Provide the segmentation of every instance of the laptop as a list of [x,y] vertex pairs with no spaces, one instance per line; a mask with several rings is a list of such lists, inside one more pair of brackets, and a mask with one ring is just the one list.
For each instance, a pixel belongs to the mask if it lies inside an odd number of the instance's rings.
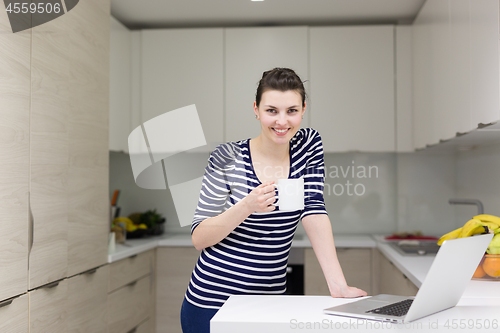
[[448,240],[442,244],[425,279],[415,297],[400,296],[383,294],[338,306],[324,309],[324,313],[334,315],[397,323],[407,323],[415,320],[453,307],[457,304],[466,288],[492,239],[494,234],[483,234],[470,237]]

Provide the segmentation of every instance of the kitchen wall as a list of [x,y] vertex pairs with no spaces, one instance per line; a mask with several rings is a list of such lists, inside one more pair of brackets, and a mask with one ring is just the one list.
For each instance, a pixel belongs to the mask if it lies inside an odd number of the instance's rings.
[[[500,144],[459,152],[442,152],[422,151],[411,153],[331,153],[325,155],[325,168],[326,180],[324,196],[334,232],[340,234],[365,234],[420,230],[427,234],[440,235],[462,225],[471,217],[476,214],[476,208],[472,206],[452,206],[447,203],[449,198],[476,198],[483,201],[486,212],[500,216],[500,176]],[[169,190],[147,190],[139,188],[134,182],[128,154],[110,152],[110,197],[113,190],[118,188],[122,190],[119,202],[123,215],[155,208],[167,218],[166,230],[171,233],[190,232],[188,227],[180,228]],[[207,154],[193,154],[193,163],[206,164]],[[300,226],[298,233],[305,234],[304,229]]]

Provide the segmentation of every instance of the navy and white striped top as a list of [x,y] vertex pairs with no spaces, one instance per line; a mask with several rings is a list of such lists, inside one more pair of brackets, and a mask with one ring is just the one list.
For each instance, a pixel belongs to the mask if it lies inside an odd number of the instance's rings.
[[[290,169],[289,178],[304,178],[305,200],[303,210],[282,212],[278,208],[271,212],[251,214],[223,240],[213,246],[203,249],[193,271],[185,297],[190,303],[203,308],[220,308],[229,296],[240,294],[283,294],[286,289],[286,267],[293,237],[300,219],[309,214],[327,214],[323,198],[324,176],[324,163],[322,142],[318,132],[310,128],[300,129],[290,141]],[[203,220],[220,214],[241,200],[256,187],[261,184],[253,169],[249,146],[249,139],[220,145],[212,152],[205,170],[199,201],[191,228],[191,233]]]

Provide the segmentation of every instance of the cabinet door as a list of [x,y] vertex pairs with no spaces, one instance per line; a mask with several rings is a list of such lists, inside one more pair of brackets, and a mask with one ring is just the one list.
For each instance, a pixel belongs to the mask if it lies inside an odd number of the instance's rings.
[[113,292],[108,295],[108,333],[117,333],[128,332],[136,327],[142,322],[147,319],[150,313],[150,301],[152,294],[150,277],[147,276],[127,285]]
[[[309,79],[308,64],[308,27],[253,27],[251,28],[225,28],[225,125],[226,141],[235,141],[257,137],[260,133],[260,122],[254,118],[253,106],[257,87],[264,71],[277,67],[287,67],[293,69],[304,81]],[[301,127],[309,127],[308,114],[311,111],[307,109]],[[307,93],[309,86],[306,82],[305,87]]]
[[101,333],[107,333],[107,290],[109,270],[109,264],[75,276],[68,279],[68,333],[90,332]]
[[28,332],[28,323],[29,325],[28,310],[29,305],[28,302],[28,294],[24,294],[18,297],[7,301],[12,303],[7,305],[1,304],[4,302],[0,302],[0,332],[5,333],[9,333]]
[[[196,151],[208,151],[215,144],[223,142],[223,30],[219,28],[206,29],[142,30],[142,123],[166,112],[190,105],[195,104],[198,112],[205,137],[209,146]],[[183,132],[188,137],[190,123],[186,123]],[[180,141],[186,139],[181,137]]]
[[310,69],[311,91],[311,126],[319,131],[322,137],[325,152],[332,152],[358,150],[365,151],[395,151],[394,61],[394,26],[357,26],[353,27],[310,27]]
[[29,290],[67,276],[68,226],[68,113],[70,106],[68,84],[70,76],[69,67],[69,57],[70,43],[69,28],[72,23],[70,15],[65,15],[32,29],[31,86],[30,152],[30,198],[32,214],[34,219],[33,234],[33,243],[29,259]]
[[418,291],[418,288],[397,268],[387,259],[384,255],[380,254],[379,262],[380,264],[379,292],[385,294],[389,294],[405,296],[415,296]]
[[29,179],[29,119],[30,97],[30,77],[31,29],[16,33],[12,33],[7,13],[1,9],[0,14],[0,95],[0,153],[1,158],[0,169],[0,222],[2,229],[0,236],[0,260],[2,269],[0,275],[0,301],[27,292],[28,228],[28,201]]
[[500,120],[499,93],[500,76],[499,75],[499,0],[488,0],[486,1],[472,1],[470,7],[470,35],[469,39],[470,51],[470,113],[471,127],[475,129],[481,123],[486,124]]
[[193,269],[200,254],[199,250],[189,247],[158,247],[156,255],[156,283],[157,287],[156,304],[156,333],[181,333],[180,316],[180,311],[184,296],[188,286]]
[[[350,248],[337,248],[337,256],[345,278],[349,286],[357,287],[365,291],[371,296],[372,291],[372,282],[373,278],[371,254],[372,249]],[[313,249],[309,248],[305,250],[304,266],[305,279],[305,295],[331,295],[320,265],[314,253]]]
[[128,152],[128,137],[132,129],[131,124],[131,96],[132,92],[131,83],[131,71],[132,67],[131,58],[131,32],[111,15],[110,20],[110,74],[109,133],[109,150],[114,151],[121,151]]
[[67,187],[69,191],[68,235],[68,277],[107,263],[109,220],[109,135],[108,131],[109,111],[109,27],[110,4],[109,0],[90,0],[81,2],[69,15],[64,15],[70,17],[70,79],[69,83],[70,103],[68,124],[69,140],[69,166]]
[[29,292],[29,333],[50,332],[67,332],[68,324],[68,280],[64,279],[54,283],[55,285],[50,284],[45,287],[38,288]]

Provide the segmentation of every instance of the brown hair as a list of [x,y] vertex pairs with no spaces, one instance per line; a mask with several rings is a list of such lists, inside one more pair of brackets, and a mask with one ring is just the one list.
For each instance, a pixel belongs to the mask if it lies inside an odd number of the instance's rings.
[[282,92],[292,90],[297,92],[301,95],[302,99],[302,106],[305,107],[305,101],[306,95],[303,83],[299,76],[291,69],[287,68],[274,68],[274,69],[264,72],[258,86],[256,93],[256,106],[258,107],[261,101],[262,95],[265,91],[272,90],[277,90]]

